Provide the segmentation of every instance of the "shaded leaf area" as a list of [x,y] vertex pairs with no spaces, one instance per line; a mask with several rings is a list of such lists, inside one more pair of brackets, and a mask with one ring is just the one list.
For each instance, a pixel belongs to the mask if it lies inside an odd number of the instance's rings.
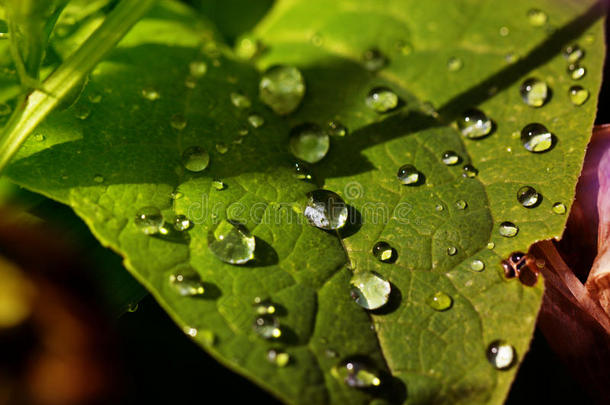
[[[508,5],[477,1],[415,3],[407,0],[379,1],[279,1],[254,31],[268,49],[254,65],[235,60],[210,25],[174,2],[165,2],[138,25],[97,69],[75,105],[50,117],[26,143],[7,174],[18,183],[71,206],[102,243],[122,253],[127,267],[181,327],[198,329],[194,338],[222,363],[247,376],[288,403],[502,403],[516,370],[496,371],[485,358],[486,347],[495,339],[504,339],[515,347],[520,361],[527,351],[543,287],[527,288],[503,278],[499,261],[514,250],[526,250],[532,242],[560,234],[566,218],[552,213],[552,204],[559,201],[569,206],[593,119],[603,57],[601,26],[590,2],[536,3],[559,30],[549,36],[544,28],[531,28],[525,16],[534,3],[522,1]],[[314,183],[295,179],[288,145],[290,127],[305,122],[325,123],[336,118],[349,128],[348,136],[332,139],[329,155],[313,167]],[[279,62],[299,66],[307,82],[307,95],[297,112],[286,118],[277,117],[257,100],[259,71]],[[243,267],[220,262],[207,248],[208,231],[223,217],[243,222],[256,237],[256,259]],[[300,214],[308,192],[322,186],[340,194],[350,206],[350,223],[340,236],[311,227]],[[368,314],[349,298],[349,281],[353,272],[376,270],[393,283],[389,304]],[[570,83],[560,49],[583,34],[588,38],[585,61],[589,73],[579,83],[591,90],[591,100],[575,108],[566,96]],[[346,356],[366,356],[379,371],[383,384],[375,390],[352,389],[332,376],[329,370]],[[175,215],[187,215],[195,225],[189,231],[153,237],[143,235],[132,222],[138,208],[151,205],[161,208],[169,228]],[[457,111],[479,104],[495,121],[495,132],[480,141],[465,140],[451,124]],[[277,305],[283,336],[275,342],[264,341],[252,330],[254,297],[270,298]],[[513,134],[529,122],[544,122],[559,140],[545,155],[528,153]],[[532,109],[521,102],[518,87],[527,74],[545,79],[553,90],[553,98],[542,109]],[[186,267],[193,267],[203,280],[207,293],[199,298],[180,297],[169,284],[169,276]],[[391,87],[401,98],[401,108],[382,116],[366,107],[364,100],[372,86]],[[199,173],[184,171],[180,155],[189,146],[200,146],[210,153],[210,167]],[[390,59],[389,66],[375,75],[362,67],[361,54],[374,45]],[[516,192],[523,185],[534,186],[544,196],[540,206],[528,210],[517,204]],[[419,186],[405,187],[395,179],[399,166],[413,163],[426,179]],[[378,240],[389,241],[398,253],[395,264],[379,263],[370,252]],[[438,290],[453,296],[452,309],[436,312],[425,303]],[[282,369],[266,360],[267,349],[280,347],[291,355],[290,364]],[[520,227],[516,238],[500,237],[498,224],[510,220]],[[241,110],[230,103],[232,91],[249,96],[253,106]],[[187,80],[190,62],[206,62],[207,74]],[[449,167],[440,162],[445,149],[459,153],[462,164]],[[448,57],[462,57],[464,68],[451,73],[446,68]],[[461,166],[471,162],[480,172],[476,178],[463,178]],[[255,129],[248,125],[248,116],[258,114],[266,123]],[[475,273],[469,268],[473,258],[485,262],[485,270]],[[504,55],[514,51],[523,61],[507,66]],[[501,26],[510,27],[508,37],[497,34]],[[222,180],[227,188],[216,190],[213,180]],[[456,206],[457,200],[468,202],[464,210]],[[457,249],[455,256],[446,255],[449,246]],[[429,105],[436,106],[441,115],[436,117]]]

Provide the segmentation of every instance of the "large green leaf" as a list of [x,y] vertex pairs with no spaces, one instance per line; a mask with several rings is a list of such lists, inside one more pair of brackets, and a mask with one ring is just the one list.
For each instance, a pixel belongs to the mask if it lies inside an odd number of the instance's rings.
[[[519,362],[526,354],[543,289],[505,280],[499,262],[514,250],[526,250],[533,241],[560,235],[566,218],[551,211],[555,201],[570,205],[594,116],[604,51],[599,9],[590,1],[427,1],[286,0],[278,2],[254,32],[267,49],[255,65],[234,59],[230,50],[220,43],[213,28],[177,3],[165,2],[136,27],[95,71],[79,101],[71,109],[53,114],[36,132],[43,136],[30,138],[6,173],[20,184],[70,205],[85,220],[99,240],[124,255],[126,265],[182,327],[198,330],[195,339],[227,366],[247,376],[288,403],[369,403],[374,399],[396,403],[502,403],[517,368],[496,371],[485,357],[488,344],[502,338],[515,347]],[[315,184],[295,179],[287,143],[291,126],[304,122],[323,123],[336,118],[350,128],[348,136],[332,139],[329,155],[313,168]],[[277,117],[257,100],[258,71],[276,63],[294,64],[304,72],[308,92],[299,110],[286,118]],[[206,247],[209,226],[221,218],[238,219],[258,238],[254,263],[237,267],[219,261]],[[294,206],[306,202],[306,193],[320,186],[338,192],[350,205],[353,222],[341,237],[307,225]],[[349,281],[353,272],[374,270],[391,280],[394,292],[386,308],[368,314],[349,298]],[[373,390],[351,389],[329,373],[342,357],[364,355],[380,370],[383,386]],[[161,208],[168,222],[177,214],[187,214],[196,225],[183,235],[144,236],[134,224],[135,211],[150,204]],[[571,104],[567,94],[571,84],[560,49],[576,40],[585,48],[587,75],[578,83],[592,91],[590,100],[579,108]],[[277,305],[284,336],[274,343],[254,334],[252,301],[256,296],[271,298]],[[461,111],[477,105],[492,117],[497,127],[491,135],[479,141],[464,139],[451,124]],[[559,140],[551,151],[539,155],[528,152],[512,134],[531,122],[544,122]],[[203,299],[178,296],[168,283],[169,275],[184,266],[193,266],[207,285]],[[553,91],[552,99],[541,109],[528,108],[519,97],[519,86],[528,75],[545,79]],[[385,84],[399,94],[405,105],[389,115],[378,115],[363,102],[370,88]],[[207,149],[211,156],[210,167],[197,175],[182,169],[181,152],[193,144]],[[391,62],[376,75],[364,69],[360,61],[363,51],[377,46]],[[395,178],[399,165],[413,163],[425,176],[425,184],[412,187],[401,186]],[[443,166],[441,153],[451,148],[480,171],[476,178],[463,178],[461,166]],[[532,185],[544,196],[540,206],[527,210],[515,200],[518,188]],[[379,239],[391,242],[399,257],[393,265],[376,261],[370,250]],[[436,290],[452,295],[452,309],[437,313],[425,303]],[[184,86],[191,61],[205,60],[209,71],[192,86]],[[288,366],[279,368],[265,359],[268,348],[281,347],[293,358]],[[526,16],[533,5],[549,14],[547,27],[531,27]],[[520,227],[516,238],[502,238],[497,231],[502,221],[512,221]],[[253,101],[249,109],[234,108],[229,93],[241,91]],[[252,112],[264,117],[265,124],[239,136]],[[449,72],[446,61],[453,56],[463,59],[463,69]],[[469,265],[474,258],[486,262],[484,272],[472,272]],[[171,125],[176,113],[187,119],[183,130]],[[151,87],[161,96],[152,102],[140,94]],[[221,179],[228,187],[216,191],[212,180]],[[469,206],[458,210],[454,202],[464,199]],[[513,53],[520,59],[507,64],[506,54]],[[184,196],[173,201],[169,195],[177,190]],[[451,245],[458,249],[454,257],[446,254]],[[219,143],[228,145],[227,153],[217,151]]]

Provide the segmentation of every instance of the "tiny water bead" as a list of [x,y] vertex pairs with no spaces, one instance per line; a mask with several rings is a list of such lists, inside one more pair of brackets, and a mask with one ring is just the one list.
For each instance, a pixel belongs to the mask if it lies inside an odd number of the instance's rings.
[[98,174],[99,175],[95,175],[93,179],[95,183],[96,183],[100,184],[104,182],[104,177]]
[[457,57],[450,57],[447,62],[447,68],[450,72],[454,72],[459,71],[463,66],[463,60]]
[[554,143],[554,136],[544,125],[537,123],[532,123],[524,127],[521,132],[521,141],[524,147],[530,152],[539,153],[545,152],[551,149]]
[[499,32],[500,36],[506,37],[507,36],[510,34],[510,29],[508,27],[504,26],[502,26],[501,28],[500,26]]
[[255,297],[253,303],[254,308],[256,313],[260,315],[269,314],[274,314],[276,311],[276,306],[271,300],[267,299],[263,299],[260,297]]
[[491,119],[486,116],[488,115],[477,109],[469,109],[462,114],[461,118],[457,121],[457,125],[463,136],[472,139],[478,139],[486,136],[490,134],[493,128],[493,123]]
[[200,278],[194,269],[190,269],[169,275],[169,282],[171,287],[181,296],[202,296],[205,292],[205,288]]
[[574,105],[579,106],[583,105],[588,99],[590,95],[589,91],[578,85],[570,87],[569,92],[569,96],[570,100]]
[[377,273],[371,271],[368,271],[355,274],[350,281],[351,288],[350,295],[358,305],[368,310],[372,310],[380,308],[388,302],[391,289],[391,285],[387,280]]
[[241,59],[250,60],[258,56],[263,49],[263,44],[257,39],[249,36],[245,36],[237,41],[235,47],[235,52]]
[[363,54],[362,58],[365,69],[372,71],[377,71],[381,69],[387,65],[388,61],[386,57],[379,49],[375,48],[367,49]]
[[346,205],[339,195],[331,191],[319,189],[311,192],[307,194],[308,198],[308,202],[303,213],[310,224],[321,229],[330,230],[334,230],[342,228],[346,223],[348,215],[348,210]]
[[253,328],[258,335],[266,339],[276,339],[282,336],[282,332],[280,326],[279,320],[275,316],[266,314],[265,315],[261,315],[256,318],[253,324]]
[[453,255],[457,254],[457,248],[453,246],[451,246],[447,248],[447,254],[450,256],[455,256]]
[[398,169],[397,176],[398,180],[404,185],[417,185],[420,181],[421,174],[414,166],[409,164],[405,164]]
[[473,271],[479,272],[484,270],[485,266],[485,263],[482,261],[478,259],[475,259],[470,262],[470,269]]
[[198,78],[203,76],[207,73],[208,67],[207,69],[207,64],[203,61],[193,61],[189,63],[189,73],[194,77]]
[[395,261],[397,255],[396,251],[389,243],[382,241],[376,243],[373,247],[372,251],[374,256],[379,260],[383,262],[391,262]]
[[263,117],[257,114],[252,114],[248,116],[248,121],[250,125],[254,128],[258,128],[264,125],[265,121]]
[[91,107],[87,104],[82,103],[74,106],[74,114],[78,119],[82,120],[86,120],[91,114]]
[[505,370],[510,368],[515,362],[516,355],[515,350],[512,346],[505,342],[501,340],[496,340],[489,345],[486,353],[488,361],[492,364],[492,366],[499,370]]
[[436,211],[440,211],[439,212],[444,210],[444,206],[441,204],[437,204],[435,207]]
[[524,102],[529,106],[538,108],[543,106],[546,102],[548,98],[549,94],[549,89],[547,83],[538,79],[534,78],[528,78],[521,84],[520,91],[521,96]]
[[187,123],[187,121],[183,114],[177,113],[173,114],[170,120],[170,124],[174,129],[178,130],[182,130],[186,127]]
[[300,180],[311,180],[312,178],[311,171],[309,167],[309,166],[304,163],[300,162],[296,162],[294,165],[294,177]]
[[493,250],[495,247],[495,243],[493,242],[488,242],[486,246],[488,248],[486,249]]
[[519,230],[517,226],[514,223],[507,221],[500,223],[499,230],[499,232],[501,236],[508,237],[512,237],[516,236]]
[[546,13],[541,10],[536,8],[531,8],[527,13],[527,18],[530,25],[536,27],[540,27],[544,26],[547,22],[548,21],[548,17]]
[[564,215],[567,211],[567,210],[566,206],[562,203],[560,202],[558,202],[552,205],[552,211],[556,214],[560,215]]
[[224,154],[227,153],[229,148],[228,147],[225,143],[219,143],[215,145],[216,149],[220,154]]
[[390,89],[386,87],[376,87],[370,90],[365,100],[366,105],[373,110],[379,113],[383,113],[388,112],[392,110],[398,106],[399,100],[398,95]]
[[342,123],[338,121],[333,120],[328,123],[327,128],[328,134],[331,136],[338,137],[342,137],[346,135],[347,135],[348,130],[347,129]]
[[163,216],[159,208],[152,206],[148,206],[139,209],[136,214],[135,219],[135,224],[144,234],[150,235],[158,233],[162,227],[164,223]]
[[457,200],[455,204],[455,205],[458,210],[462,210],[466,209],[468,205],[466,201],[464,200]]
[[563,51],[562,53],[564,58],[569,62],[567,63],[573,63],[577,62],[584,57],[585,53],[583,49],[578,46],[580,45],[575,44],[571,44],[573,45],[566,46]]
[[222,180],[218,180],[216,179],[212,181],[212,187],[217,190],[222,190],[226,188],[226,185]]
[[303,98],[306,90],[304,77],[296,67],[292,66],[279,65],[269,68],[263,75],[259,84],[259,96],[262,102],[272,109],[277,114],[282,115],[286,115],[297,109]]
[[441,158],[443,163],[446,165],[450,166],[458,164],[460,160],[460,157],[456,152],[452,151],[447,151],[442,154]]
[[244,264],[254,258],[255,244],[255,239],[244,225],[235,221],[222,219],[215,228],[208,231],[208,246],[211,252],[219,259],[224,262],[232,264]]
[[573,63],[568,65],[567,70],[568,75],[574,80],[579,80],[586,75],[586,68],[577,63]]
[[524,207],[529,208],[535,207],[539,202],[541,198],[540,194],[531,186],[523,186],[518,190],[517,195],[517,199],[520,204]]
[[478,174],[478,169],[476,169],[473,165],[469,164],[467,164],[463,166],[463,169],[462,176],[468,178],[473,178],[477,176]]
[[439,291],[430,296],[427,301],[427,304],[433,309],[437,311],[444,311],[450,309],[453,303],[453,298],[446,293]]
[[35,140],[39,142],[41,142],[45,140],[45,136],[42,134],[35,134],[34,137]]
[[266,357],[268,361],[274,364],[279,367],[284,367],[289,364],[290,360],[290,355],[283,351],[276,349],[271,349],[267,351]]
[[192,222],[184,215],[177,215],[174,219],[174,228],[175,230],[180,232],[188,230],[192,225]]
[[195,172],[200,172],[204,170],[208,167],[210,158],[208,152],[200,147],[196,146],[192,146],[184,150],[182,157],[182,161],[184,166],[188,171]]
[[197,80],[194,76],[190,75],[188,75],[185,79],[184,83],[185,87],[190,88],[188,89],[193,89],[195,88],[197,84]]
[[250,108],[252,104],[251,103],[250,99],[248,97],[241,93],[236,92],[232,92],[230,95],[231,103],[236,107],[240,109],[245,109]]
[[158,100],[160,98],[160,94],[158,91],[151,87],[146,87],[141,90],[141,96],[147,100],[152,101]]
[[330,140],[328,134],[323,131],[318,125],[311,123],[305,123],[296,126],[290,131],[289,146],[291,153],[298,159],[310,163],[316,163],[325,157],[328,152],[330,145]]
[[331,374],[337,379],[350,387],[357,388],[366,388],[379,386],[381,382],[380,378],[377,376],[377,372],[368,362],[363,359],[357,358],[345,359],[331,369]]

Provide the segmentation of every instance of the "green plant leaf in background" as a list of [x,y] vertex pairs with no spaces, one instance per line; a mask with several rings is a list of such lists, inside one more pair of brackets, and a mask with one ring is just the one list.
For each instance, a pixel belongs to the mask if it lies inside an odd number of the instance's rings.
[[[566,218],[552,210],[555,202],[570,206],[595,113],[604,53],[601,12],[592,1],[492,2],[470,0],[417,2],[408,0],[364,1],[278,1],[252,32],[266,50],[253,63],[237,59],[211,24],[192,10],[173,2],[163,2],[138,24],[96,70],[74,107],[53,114],[30,137],[6,172],[13,181],[71,206],[102,243],[123,254],[126,266],[185,331],[223,363],[255,381],[287,403],[502,403],[518,367],[498,371],[486,358],[487,346],[500,338],[515,347],[518,364],[527,351],[542,293],[542,286],[529,287],[504,278],[500,261],[515,250],[526,251],[531,242],[560,235]],[[296,65],[305,77],[306,95],[296,113],[280,118],[258,100],[259,72],[275,64]],[[324,127],[333,119],[349,128],[345,136],[331,137],[329,154],[312,168],[313,181],[298,180],[288,145],[291,128],[308,121]],[[241,221],[256,237],[255,260],[240,266],[223,263],[208,248],[208,231],[223,218]],[[339,235],[309,226],[301,214],[307,193],[320,187],[337,192],[350,206],[350,225]],[[367,312],[350,298],[350,278],[366,271],[376,271],[392,283],[390,302],[378,310]],[[333,376],[330,369],[351,356],[365,358],[377,371],[382,386],[370,389],[353,388]],[[187,215],[194,225],[188,231],[145,236],[133,221],[138,210],[146,206],[159,207],[169,229],[176,215]],[[490,135],[477,141],[463,137],[452,123],[471,106],[482,109],[496,123]],[[253,330],[256,296],[273,301],[283,336],[269,342]],[[518,134],[526,124],[540,121],[557,137],[551,151],[533,154],[523,147]],[[520,97],[520,84],[531,76],[547,82],[553,94],[542,108],[528,107]],[[365,105],[368,92],[383,85],[401,97],[397,110],[381,115]],[[188,267],[203,280],[204,294],[193,298],[179,295],[168,280]],[[586,74],[577,82],[569,77],[561,50],[575,42],[585,49]],[[194,145],[211,155],[208,169],[195,173],[184,170],[182,152]],[[374,48],[387,57],[387,66],[375,73],[366,69],[362,54]],[[522,186],[534,186],[543,198],[535,208],[525,208],[516,199]],[[421,176],[413,187],[400,184],[395,175],[403,164],[415,165]],[[385,240],[397,251],[394,263],[382,263],[373,256],[372,247]],[[589,100],[579,107],[571,103],[568,91],[575,83],[590,91]],[[438,312],[428,302],[437,291],[452,297],[452,307]],[[290,361],[283,367],[267,359],[270,348],[289,353]],[[520,231],[512,238],[500,236],[499,227],[505,220],[515,223]],[[451,167],[442,163],[442,154],[452,149],[463,161]],[[528,13],[534,7],[543,10],[548,21],[533,25]],[[51,41],[60,55],[70,46],[68,40]],[[478,176],[462,176],[465,164],[476,166]],[[84,24],[71,35],[84,37],[90,25]],[[233,103],[236,93],[249,99]]]

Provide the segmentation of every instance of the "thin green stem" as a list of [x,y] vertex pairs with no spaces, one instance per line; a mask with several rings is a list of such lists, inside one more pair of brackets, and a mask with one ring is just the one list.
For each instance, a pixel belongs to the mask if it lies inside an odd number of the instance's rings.
[[124,36],[137,21],[155,4],[156,0],[122,0],[112,11],[98,29],[42,83],[43,90],[33,90],[17,107],[13,115],[4,129],[0,141],[0,173],[2,172],[27,137],[74,87],[78,85],[95,66]]

